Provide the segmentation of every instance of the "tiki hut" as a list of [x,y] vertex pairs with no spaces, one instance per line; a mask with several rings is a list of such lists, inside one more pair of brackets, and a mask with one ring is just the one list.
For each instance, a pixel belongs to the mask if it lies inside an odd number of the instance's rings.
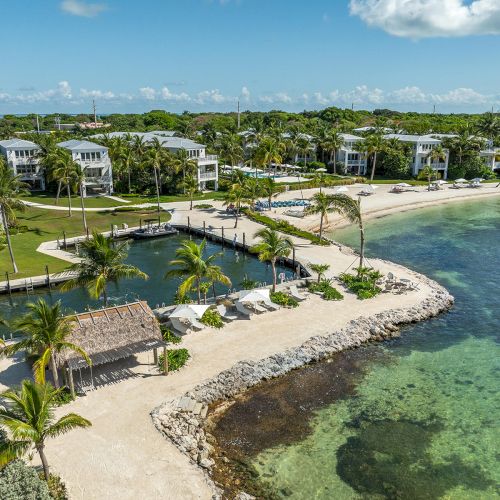
[[[114,362],[150,350],[154,352],[154,359],[156,364],[158,358],[157,353],[157,348],[163,348],[165,354],[167,344],[163,340],[158,322],[149,306],[143,301],[126,304],[78,314],[74,316],[73,330],[67,341],[77,345],[83,349],[92,361],[92,367]],[[69,380],[70,390],[74,393],[73,371],[88,367],[87,361],[77,353],[69,350],[63,350],[59,355],[57,360],[58,366],[66,368]],[[165,361],[164,373],[168,369]]]

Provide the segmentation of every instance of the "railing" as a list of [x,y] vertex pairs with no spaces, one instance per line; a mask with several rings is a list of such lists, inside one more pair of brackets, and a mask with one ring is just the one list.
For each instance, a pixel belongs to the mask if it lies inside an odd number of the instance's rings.
[[217,173],[215,171],[213,172],[208,172],[200,173],[199,175],[199,179],[214,179],[217,177]]
[[110,183],[111,181],[111,177],[109,176],[85,176],[85,181],[88,182],[106,183]]
[[196,159],[200,162],[205,161],[217,161],[218,157],[217,155],[206,155],[203,157],[199,157]]

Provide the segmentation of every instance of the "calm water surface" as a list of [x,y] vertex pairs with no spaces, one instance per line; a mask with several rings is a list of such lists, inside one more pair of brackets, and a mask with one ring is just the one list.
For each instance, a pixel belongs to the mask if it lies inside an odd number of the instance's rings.
[[[426,209],[367,222],[368,253],[405,264],[434,278],[448,288],[457,300],[452,311],[433,320],[405,328],[401,339],[340,354],[329,363],[322,363],[294,372],[279,380],[264,383],[228,411],[220,422],[216,434],[222,444],[240,450],[236,455],[253,477],[251,482],[264,497],[303,499],[435,499],[490,499],[499,497],[499,420],[500,416],[498,335],[500,328],[499,295],[500,271],[500,199],[491,199]],[[356,246],[358,235],[352,229],[336,232],[337,239]]]
[[[136,266],[149,275],[149,280],[145,281],[139,279],[123,280],[117,285],[109,285],[109,300],[113,303],[122,303],[139,298],[148,302],[151,307],[164,303],[173,303],[175,292],[181,280],[174,278],[165,280],[164,276],[168,268],[168,262],[175,257],[175,252],[182,240],[186,239],[187,235],[180,235],[143,241],[130,241],[128,245],[128,254],[126,262]],[[221,249],[220,245],[207,241],[206,250],[207,255],[223,252],[216,262],[231,279],[233,288],[241,289],[240,284],[245,275],[259,282],[272,283],[272,272],[270,266],[260,262],[253,256],[227,248]],[[15,317],[25,311],[25,304],[38,298],[43,297],[51,302],[61,299],[64,306],[68,311],[83,311],[87,306],[96,307],[101,306],[98,301],[90,299],[85,290],[77,289],[64,293],[57,290],[37,289],[35,293],[28,296],[24,293],[13,294],[11,299],[6,295],[0,295],[0,315],[8,319]],[[225,293],[229,288],[218,284],[216,288],[217,293]],[[292,276],[291,270],[280,268],[278,272],[284,272],[288,278]],[[199,244],[201,240],[194,238]]]

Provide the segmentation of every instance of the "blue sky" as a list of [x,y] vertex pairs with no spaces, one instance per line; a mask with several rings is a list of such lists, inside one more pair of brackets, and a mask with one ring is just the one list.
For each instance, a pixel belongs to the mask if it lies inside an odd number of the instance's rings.
[[259,110],[278,109],[292,110],[317,109],[331,105],[369,109],[384,107],[403,110],[431,111],[434,104],[442,112],[481,111],[500,107],[500,0],[275,0],[3,0],[0,45],[4,50],[4,63],[0,78],[0,113],[89,111],[94,97],[100,112],[141,112],[154,109],[202,111],[235,109],[238,98],[243,109]]

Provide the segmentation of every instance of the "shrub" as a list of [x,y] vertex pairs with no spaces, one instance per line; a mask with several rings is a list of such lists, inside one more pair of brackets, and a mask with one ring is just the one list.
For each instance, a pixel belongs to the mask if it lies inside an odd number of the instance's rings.
[[348,289],[357,295],[358,299],[362,300],[371,298],[379,294],[383,290],[376,285],[376,281],[382,276],[378,271],[365,268],[359,268],[357,274],[353,275],[353,274],[344,273],[339,276],[340,279]]
[[218,328],[218,329],[223,327],[224,323],[218,311],[211,309],[207,309],[201,318],[201,322],[206,325],[211,327]]
[[35,469],[26,465],[22,460],[14,460],[6,465],[0,472],[0,498],[3,500],[51,500],[51,496],[46,482],[40,478]]
[[[169,371],[175,371],[181,368],[187,362],[190,357],[187,349],[182,348],[180,349],[168,350],[167,353],[168,361],[168,365]],[[163,366],[163,358],[164,360],[163,354],[160,354],[158,362],[158,365],[161,369]]]
[[245,274],[245,276],[241,282],[240,285],[242,288],[248,290],[256,288],[258,286],[258,282],[257,281],[250,278],[248,278]]
[[160,325],[160,328],[162,335],[164,341],[170,343],[177,344],[181,342],[182,342],[182,338],[178,336],[169,329],[163,325]]
[[200,203],[202,204],[197,204],[193,206],[193,208],[202,209],[210,209],[214,208],[214,206],[210,204],[206,203]]
[[115,212],[131,212],[142,211],[146,210],[142,207],[130,206],[121,206],[114,209]]
[[67,500],[68,498],[67,490],[65,485],[62,481],[60,477],[56,475],[50,474],[49,477],[48,483],[47,483],[52,499],[57,500]]
[[344,297],[337,289],[332,286],[330,280],[324,279],[319,282],[310,283],[308,287],[309,291],[314,293],[315,292],[320,292],[323,294],[322,297],[325,300],[342,300]]
[[280,231],[280,232],[294,236],[309,240],[314,244],[326,246],[331,245],[327,240],[322,240],[316,235],[307,231],[298,228],[287,221],[281,220],[276,220],[256,212],[252,211],[249,209],[245,209],[244,211],[248,218],[256,222],[264,225],[274,230]]
[[73,401],[73,397],[72,397],[70,389],[66,387],[64,387],[60,393],[56,396],[55,401],[57,406],[61,406],[69,403]]
[[280,291],[275,292],[271,292],[270,297],[271,301],[281,306],[287,307],[294,308],[298,306],[298,301],[288,294]]

